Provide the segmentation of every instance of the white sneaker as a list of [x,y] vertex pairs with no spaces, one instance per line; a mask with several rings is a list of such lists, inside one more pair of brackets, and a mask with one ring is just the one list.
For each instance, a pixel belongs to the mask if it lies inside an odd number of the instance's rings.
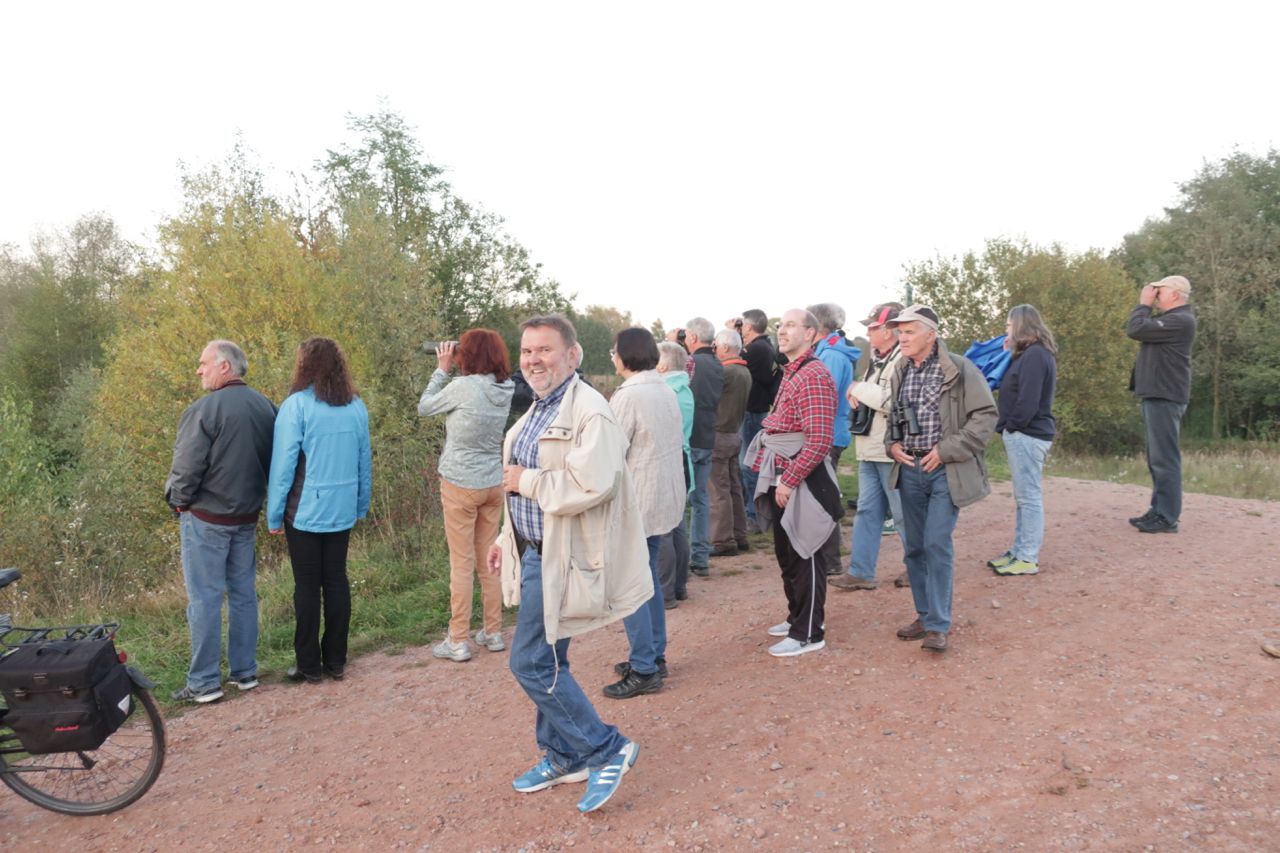
[[478,646],[482,646],[493,652],[502,652],[506,647],[501,633],[489,634],[482,629],[475,633],[474,640]]
[[806,643],[788,637],[770,648],[769,653],[776,657],[783,657],[796,656],[825,649],[825,640]]
[[791,627],[789,622],[785,621],[769,628],[767,632],[769,636],[778,637],[786,637],[789,633]]
[[466,642],[453,643],[447,635],[441,642],[432,648],[432,653],[435,658],[448,659],[457,662],[465,662],[471,658],[471,652]]

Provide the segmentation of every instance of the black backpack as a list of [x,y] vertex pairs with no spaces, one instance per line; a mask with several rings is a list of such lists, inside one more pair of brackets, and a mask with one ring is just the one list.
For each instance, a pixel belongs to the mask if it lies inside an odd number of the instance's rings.
[[120,661],[111,638],[99,640],[62,640],[23,644],[0,660],[0,690],[8,706],[0,722],[14,731],[26,752],[34,754],[95,750],[122,725],[133,710],[131,681],[127,669]]

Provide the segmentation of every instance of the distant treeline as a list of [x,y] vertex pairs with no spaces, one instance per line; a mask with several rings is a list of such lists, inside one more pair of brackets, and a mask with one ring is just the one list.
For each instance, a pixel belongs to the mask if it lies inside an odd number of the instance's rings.
[[[185,204],[179,214],[157,225],[157,247],[147,250],[125,241],[109,218],[91,215],[23,250],[0,247],[0,562],[32,570],[26,590],[39,596],[47,609],[66,612],[155,593],[178,579],[176,528],[161,497],[178,416],[199,392],[195,365],[205,341],[223,336],[240,342],[250,358],[249,382],[278,401],[285,395],[297,343],[313,333],[332,336],[343,344],[372,417],[376,490],[369,529],[411,559],[419,546],[423,521],[437,509],[427,477],[443,437],[440,424],[418,420],[414,404],[435,362],[420,351],[423,339],[452,339],[469,326],[495,327],[516,347],[516,322],[530,312],[568,311],[578,323],[590,373],[608,373],[611,333],[632,323],[628,313],[597,305],[575,313],[570,299],[502,228],[502,220],[457,197],[399,116],[383,112],[351,121],[357,142],[326,153],[291,197],[273,195],[245,152],[237,148],[224,166],[184,175]],[[1191,422],[1207,436],[1274,437],[1280,413],[1280,351],[1263,331],[1280,310],[1276,296],[1280,227],[1280,162],[1274,152],[1261,159],[1240,155],[1207,167],[1184,187],[1181,205],[1148,222],[1114,251],[1079,254],[993,240],[981,252],[909,265],[904,279],[916,300],[934,303],[946,320],[945,333],[954,345],[999,334],[1008,307],[1027,301],[1041,308],[1061,345],[1059,408],[1065,444],[1083,448],[1136,448],[1136,409],[1125,388],[1134,348],[1121,331],[1141,283],[1175,271],[1189,276],[1201,321]],[[807,299],[843,301],[839,293],[812,293]],[[844,304],[851,317],[866,306]]]

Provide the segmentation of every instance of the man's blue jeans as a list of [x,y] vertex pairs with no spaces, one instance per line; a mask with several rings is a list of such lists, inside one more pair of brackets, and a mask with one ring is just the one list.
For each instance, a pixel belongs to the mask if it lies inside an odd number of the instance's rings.
[[190,630],[192,653],[186,685],[194,690],[203,690],[220,685],[222,604],[225,593],[228,607],[227,656],[231,679],[249,678],[257,674],[256,647],[258,636],[258,607],[255,584],[256,568],[256,524],[220,525],[203,521],[184,511],[180,517],[181,557],[188,600],[187,615]]
[[690,562],[692,566],[708,567],[712,548],[710,540],[710,506],[708,486],[712,464],[712,449],[691,448],[690,454],[694,472],[694,480],[693,489],[690,495],[691,515],[691,555]]
[[648,675],[657,671],[657,658],[664,658],[667,640],[663,589],[658,577],[657,566],[659,549],[663,535],[646,537],[649,556],[649,563],[654,585],[654,595],[636,611],[623,619],[630,648],[629,662],[633,671],[639,674]]
[[1014,544],[1010,552],[1014,558],[1036,564],[1043,541],[1044,516],[1042,492],[1042,477],[1044,462],[1053,443],[1018,432],[1006,431],[1001,434],[1010,467],[1016,512]]
[[748,520],[748,528],[751,533],[759,531],[756,520],[754,497],[759,474],[751,469],[754,460],[746,459],[747,448],[760,429],[768,412],[745,412],[741,428],[742,444],[738,457],[742,468],[741,477],[744,493],[745,510]]
[[560,770],[574,772],[584,767],[595,768],[603,766],[628,743],[615,726],[604,724],[571,672],[568,658],[569,638],[559,639],[553,646],[547,641],[543,612],[542,562],[537,550],[529,546],[524,552],[521,563],[521,599],[509,662],[510,669],[536,708],[536,738],[547,759]]
[[893,462],[860,461],[858,472],[858,501],[852,535],[849,574],[860,579],[875,580],[884,522],[886,515],[891,513],[897,533],[905,548],[901,500],[898,491],[888,486]]
[[1182,505],[1182,475],[1180,449],[1180,424],[1188,404],[1159,399],[1142,399],[1142,410],[1146,431],[1147,462],[1153,485],[1150,507],[1167,521],[1176,523],[1180,517]]
[[926,631],[948,632],[950,628],[953,581],[953,552],[952,535],[959,513],[950,495],[945,466],[941,466],[931,473],[924,472],[916,458],[914,467],[899,466],[899,489],[901,498],[906,562],[915,608]]

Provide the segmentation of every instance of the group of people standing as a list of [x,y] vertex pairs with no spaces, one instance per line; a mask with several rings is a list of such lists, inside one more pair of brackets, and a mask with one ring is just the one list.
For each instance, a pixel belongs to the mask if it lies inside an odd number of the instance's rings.
[[[996,402],[984,373],[941,341],[938,314],[926,305],[876,304],[866,317],[867,358],[846,338],[842,308],[826,303],[783,312],[772,344],[764,311],[746,311],[719,330],[697,317],[661,342],[639,327],[618,332],[609,353],[621,383],[607,401],[579,372],[583,354],[571,321],[560,315],[534,316],[521,324],[519,371],[513,373],[502,337],[490,329],[473,329],[437,348],[438,365],[417,405],[420,416],[444,415],[446,437],[438,468],[451,571],[451,620],[433,656],[458,662],[471,659],[471,644],[503,652],[502,604],[519,608],[509,656],[509,669],[536,708],[535,735],[542,757],[512,783],[523,794],[585,780],[579,811],[592,812],[610,799],[639,756],[639,745],[602,720],[569,666],[570,638],[620,619],[630,648],[603,695],[620,700],[658,691],[668,676],[666,612],[688,597],[689,577],[709,574],[709,559],[750,548],[749,532],[771,530],[786,602],[786,620],[767,628],[773,657],[799,657],[825,648],[827,588],[874,590],[881,536],[890,517],[901,542],[916,617],[896,634],[938,654],[949,648],[954,554],[951,537],[961,509],[990,493],[983,453],[993,432],[1000,432],[1009,460],[1017,508],[1012,545],[987,564],[1000,575],[1036,575],[1043,536],[1042,471],[1055,435],[1056,342],[1035,307],[1020,304],[1008,313],[1005,345],[1012,356]],[[349,531],[370,506],[369,420],[335,342],[312,337],[299,348],[290,394],[279,410],[244,383],[245,357],[230,341],[213,341],[203,351],[198,372],[208,394],[183,414],[166,497],[180,515],[193,653],[187,684],[174,698],[205,702],[218,698],[221,595],[228,598],[230,683],[247,690],[257,685],[253,530],[265,493],[270,532],[286,534],[296,583],[295,680],[342,679],[351,599],[344,569]],[[1189,355],[1186,279],[1173,277],[1145,288],[1128,333],[1144,343],[1134,377],[1147,422],[1154,489],[1150,511],[1132,522],[1146,532],[1176,532],[1181,493],[1171,493],[1170,429],[1174,453],[1185,398],[1165,374]],[[835,467],[850,443],[857,455],[859,492],[848,567],[841,565],[839,524],[845,510]],[[473,584],[479,576],[483,626],[471,635]],[[517,386],[528,390],[528,409],[507,429]],[[1177,340],[1173,353],[1147,351]]]

